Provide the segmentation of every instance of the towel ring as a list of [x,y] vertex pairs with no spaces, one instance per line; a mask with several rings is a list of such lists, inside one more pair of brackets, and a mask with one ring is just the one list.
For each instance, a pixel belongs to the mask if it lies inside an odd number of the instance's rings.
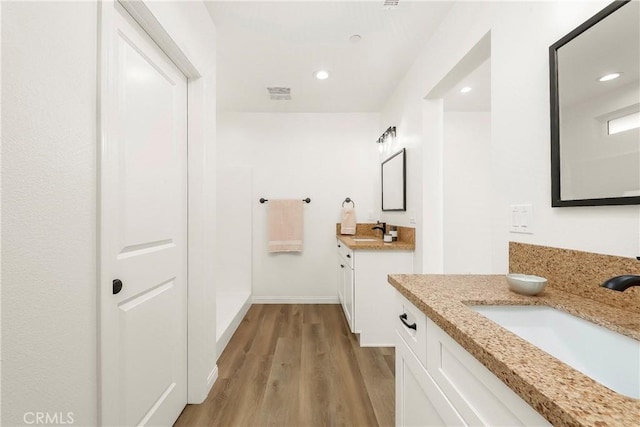
[[355,202],[348,197],[342,202],[342,207],[344,207],[345,203],[352,203],[352,204],[355,209]]

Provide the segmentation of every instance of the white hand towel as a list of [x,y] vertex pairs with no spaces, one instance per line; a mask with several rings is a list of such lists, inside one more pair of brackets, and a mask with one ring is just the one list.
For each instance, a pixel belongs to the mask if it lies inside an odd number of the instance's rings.
[[303,200],[269,200],[268,205],[268,252],[301,252],[303,241]]
[[356,235],[356,216],[355,209],[351,207],[344,207],[342,210],[342,214],[341,229],[340,233],[344,235]]

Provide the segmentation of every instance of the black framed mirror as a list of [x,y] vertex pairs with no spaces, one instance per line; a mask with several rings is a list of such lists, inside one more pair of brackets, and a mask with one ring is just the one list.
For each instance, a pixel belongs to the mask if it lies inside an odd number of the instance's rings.
[[625,0],[614,2],[549,47],[550,80],[552,207],[577,206],[624,205],[640,204],[640,2]]
[[406,167],[405,148],[390,157],[381,164],[382,188],[382,211],[406,211]]

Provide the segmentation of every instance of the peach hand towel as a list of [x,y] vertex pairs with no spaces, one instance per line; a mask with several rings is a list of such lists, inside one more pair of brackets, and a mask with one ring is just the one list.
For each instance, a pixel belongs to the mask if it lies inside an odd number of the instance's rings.
[[303,200],[269,200],[268,205],[268,252],[301,252],[303,241]]
[[340,233],[344,235],[356,235],[356,220],[355,209],[351,207],[344,207],[342,211],[342,217]]

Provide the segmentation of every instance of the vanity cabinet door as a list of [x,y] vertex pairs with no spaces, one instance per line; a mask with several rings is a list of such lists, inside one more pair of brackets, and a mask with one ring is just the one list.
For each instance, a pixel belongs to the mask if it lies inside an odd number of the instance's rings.
[[337,291],[340,304],[344,305],[344,274],[345,266],[340,256],[338,258],[336,265],[337,287]]
[[350,268],[345,266],[344,271],[344,302],[343,306],[345,313],[351,332],[355,332],[355,298],[354,275],[354,271]]
[[425,369],[401,337],[397,334],[396,353],[396,426],[462,426],[467,425],[443,394]]
[[[337,258],[337,270],[338,292],[338,297],[351,332],[354,332],[354,319],[354,271],[345,258],[343,252],[339,250]],[[352,260],[353,256],[349,259]]]

